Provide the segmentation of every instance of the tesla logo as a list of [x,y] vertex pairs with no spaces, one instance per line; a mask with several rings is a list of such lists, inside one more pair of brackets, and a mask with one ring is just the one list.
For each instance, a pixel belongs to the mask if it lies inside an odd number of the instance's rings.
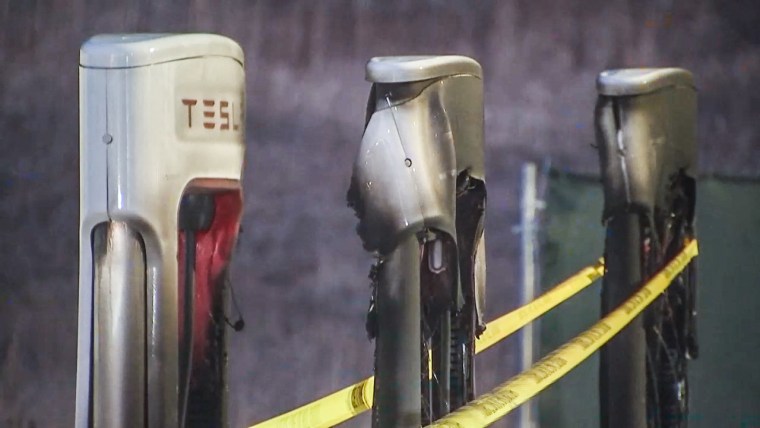
[[201,127],[208,130],[235,131],[239,130],[242,115],[240,104],[230,100],[201,99],[183,98],[181,101],[186,113],[185,116],[185,123],[188,129],[197,129]]

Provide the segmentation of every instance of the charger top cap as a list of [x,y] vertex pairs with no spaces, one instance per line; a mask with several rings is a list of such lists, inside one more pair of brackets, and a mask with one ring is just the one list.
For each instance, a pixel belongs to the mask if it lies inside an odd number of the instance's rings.
[[639,68],[637,69],[624,69],[608,70],[601,73],[597,79],[597,89],[600,94],[608,96],[624,96],[641,95],[669,87],[677,86],[694,88],[693,78],[691,73],[685,69],[677,68]]
[[92,37],[83,44],[80,50],[80,66],[90,68],[128,68],[145,66],[185,59],[212,56],[228,57],[242,64],[245,59],[241,48],[235,41],[223,36],[212,34],[104,34]]
[[374,57],[366,65],[366,80],[375,83],[396,83],[411,82],[455,75],[468,74],[482,79],[482,69],[478,62],[466,56],[450,55],[443,55],[439,56],[400,56]]

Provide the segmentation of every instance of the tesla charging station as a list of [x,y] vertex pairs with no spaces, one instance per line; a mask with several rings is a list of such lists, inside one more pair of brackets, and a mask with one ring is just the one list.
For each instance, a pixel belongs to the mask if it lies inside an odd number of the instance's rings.
[[79,306],[76,427],[137,427],[220,426],[226,423],[226,371],[225,320],[227,269],[239,228],[242,200],[240,183],[244,156],[244,69],[242,48],[227,37],[205,34],[98,35],[87,41],[80,50],[80,200]]

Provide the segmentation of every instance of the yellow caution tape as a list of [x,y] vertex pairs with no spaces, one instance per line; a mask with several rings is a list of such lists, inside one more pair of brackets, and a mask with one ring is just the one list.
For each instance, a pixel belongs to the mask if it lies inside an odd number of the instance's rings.
[[684,250],[628,300],[589,329],[546,356],[526,371],[510,379],[503,384],[429,426],[443,428],[464,428],[485,427],[493,423],[555,382],[591,355],[620,331],[647,306],[659,296],[698,253],[697,240],[693,240],[685,246]]
[[479,353],[505,338],[547,312],[574,295],[604,275],[604,262],[602,258],[594,265],[586,267],[531,302],[487,324],[487,328],[476,342],[476,353]]
[[[373,403],[374,377],[371,377],[296,409],[255,425],[249,428],[327,428],[343,422],[371,408]],[[588,286],[604,274],[604,264],[601,258],[596,264],[583,269],[528,304],[513,311],[487,324],[487,330],[476,340],[476,353],[480,353],[542,315]]]
[[271,419],[255,425],[250,428],[275,428],[330,427],[343,422],[371,408],[372,404],[374,388],[374,376],[373,376],[322,398],[318,400]]

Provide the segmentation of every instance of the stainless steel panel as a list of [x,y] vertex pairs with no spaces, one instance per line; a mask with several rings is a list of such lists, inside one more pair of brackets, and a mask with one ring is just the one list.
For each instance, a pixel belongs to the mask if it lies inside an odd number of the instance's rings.
[[93,232],[94,278],[94,305],[93,394],[92,399],[94,428],[132,428],[145,426],[146,373],[145,369],[146,327],[146,266],[143,242],[139,234],[123,222],[109,222],[97,226]]

